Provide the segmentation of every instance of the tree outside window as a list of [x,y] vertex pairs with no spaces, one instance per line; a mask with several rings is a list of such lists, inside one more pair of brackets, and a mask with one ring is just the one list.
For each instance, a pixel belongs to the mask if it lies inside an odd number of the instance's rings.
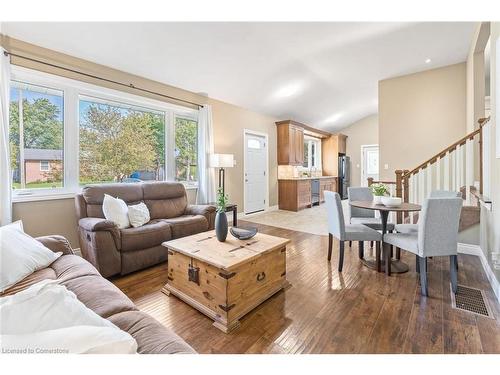
[[[11,86],[9,116],[9,138],[13,189],[37,188],[55,188],[63,186],[63,92],[41,86],[31,85],[14,81]],[[40,164],[49,165],[44,170],[40,168]]]
[[196,185],[198,177],[197,163],[198,153],[198,125],[195,120],[179,117],[175,117],[175,166],[176,164],[175,177],[176,181],[182,181],[189,185]]
[[115,105],[80,100],[80,184],[103,182],[121,182],[130,178],[136,178],[142,180],[163,180],[165,175],[165,137],[164,114],[140,109],[122,107]]

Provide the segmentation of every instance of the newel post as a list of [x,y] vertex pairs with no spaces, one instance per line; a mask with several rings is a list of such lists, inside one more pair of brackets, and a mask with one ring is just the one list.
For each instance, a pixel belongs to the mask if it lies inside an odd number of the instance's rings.
[[373,183],[374,179],[371,177],[369,177],[367,178],[368,182],[368,187],[370,187]]
[[[408,203],[409,201],[409,175],[410,171],[408,170],[404,170],[403,173],[403,201]],[[407,211],[406,214],[408,214]]]
[[[396,177],[396,197],[402,198],[403,196],[403,170],[397,170],[395,171]],[[402,214],[401,212],[397,212],[396,216],[398,224],[402,223]]]

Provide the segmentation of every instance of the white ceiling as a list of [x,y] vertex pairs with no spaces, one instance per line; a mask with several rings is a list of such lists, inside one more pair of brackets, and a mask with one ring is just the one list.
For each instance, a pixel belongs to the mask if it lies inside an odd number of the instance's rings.
[[[207,93],[211,97],[283,119],[289,118],[326,130],[338,130],[366,116],[377,112],[377,89],[379,80],[465,61],[475,23],[449,22],[429,23],[229,23],[29,23],[10,22],[2,25],[4,33],[22,40],[195,92]],[[426,64],[428,57],[433,61]]]

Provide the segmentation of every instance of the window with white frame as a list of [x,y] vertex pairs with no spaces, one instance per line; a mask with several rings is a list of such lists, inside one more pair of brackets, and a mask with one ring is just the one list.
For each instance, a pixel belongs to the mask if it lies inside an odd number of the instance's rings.
[[[59,188],[64,185],[62,163],[64,134],[63,103],[63,91],[45,86],[31,84],[19,81],[11,81],[9,117],[10,117],[9,132],[10,153],[12,176],[12,185],[14,190],[38,188]],[[54,160],[54,169],[50,167],[49,160]]]
[[40,160],[40,171],[44,172],[48,172],[50,170],[50,166],[49,161],[45,160]]
[[136,107],[123,104],[89,98],[80,98],[79,103],[79,184],[125,181],[146,180],[165,180],[165,112],[160,112],[150,109]]
[[313,137],[304,136],[304,161],[302,167],[306,169],[321,169],[321,141]]
[[198,125],[195,119],[177,116],[175,118],[175,179],[178,181],[183,181],[188,185],[196,185],[198,180],[197,159],[198,161]]
[[76,192],[83,184],[101,182],[119,182],[143,180],[176,180],[196,187],[198,179],[197,159],[198,153],[198,110],[171,104],[19,67],[13,67],[11,87],[10,128],[10,143],[13,187],[15,195],[43,195]]

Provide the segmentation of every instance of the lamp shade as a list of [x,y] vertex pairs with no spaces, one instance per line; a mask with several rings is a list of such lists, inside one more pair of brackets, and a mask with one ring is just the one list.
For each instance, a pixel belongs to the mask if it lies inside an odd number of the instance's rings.
[[234,166],[234,155],[232,154],[210,154],[210,167],[217,168],[229,168]]

